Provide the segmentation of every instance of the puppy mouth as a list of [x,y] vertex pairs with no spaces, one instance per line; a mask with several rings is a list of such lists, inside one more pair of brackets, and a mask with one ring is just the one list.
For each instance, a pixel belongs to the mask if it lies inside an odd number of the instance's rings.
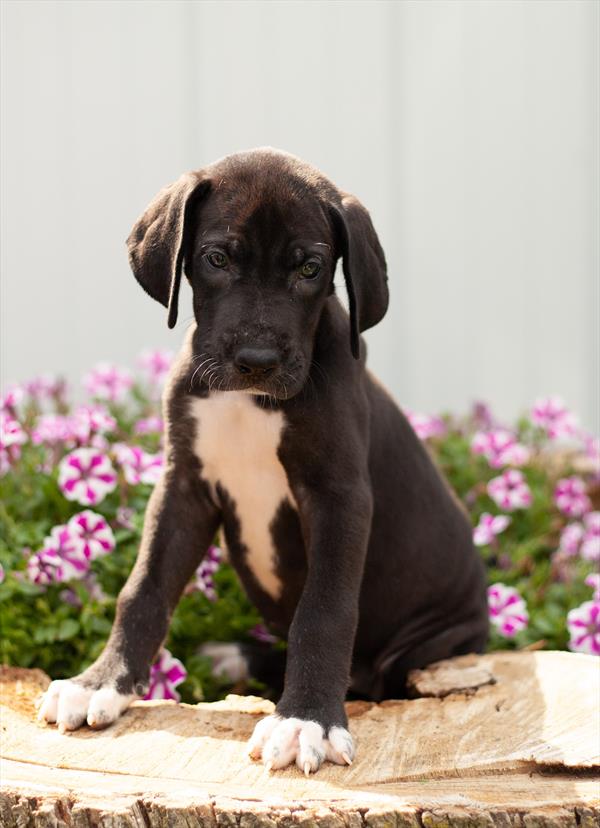
[[241,392],[260,397],[268,397],[280,400],[288,399],[298,393],[300,385],[299,378],[290,372],[281,368],[271,371],[247,374],[241,373],[232,366],[224,364],[215,358],[210,358],[202,355],[193,359],[193,369],[190,379],[190,391],[203,387],[212,392]]

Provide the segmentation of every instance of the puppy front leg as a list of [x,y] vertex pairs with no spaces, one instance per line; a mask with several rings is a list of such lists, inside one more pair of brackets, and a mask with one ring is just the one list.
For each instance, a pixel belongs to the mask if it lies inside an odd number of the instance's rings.
[[260,757],[269,768],[282,768],[294,761],[307,774],[317,771],[324,759],[340,764],[351,764],[354,754],[354,744],[347,727],[344,699],[349,685],[352,654],[357,625],[360,588],[372,517],[372,497],[367,484],[313,498],[309,509],[310,545],[308,552],[308,575],[289,632],[285,688],[274,715],[258,723],[250,741],[249,752],[254,759]]
[[147,508],[141,545],[136,563],[118,598],[116,616],[106,647],[95,663],[74,679],[53,681],[40,704],[39,718],[51,722],[57,722],[61,731],[76,729],[86,722],[93,727],[103,727],[115,720],[135,698],[142,696],[147,692],[150,667],[167,633],[171,615],[183,590],[208,549],[219,523],[219,512],[211,500],[206,486],[199,478],[170,468],[153,491]]

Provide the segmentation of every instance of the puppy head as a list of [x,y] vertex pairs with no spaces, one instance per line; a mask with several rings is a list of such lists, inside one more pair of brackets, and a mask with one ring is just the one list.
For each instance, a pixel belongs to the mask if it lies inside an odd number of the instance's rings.
[[231,155],[202,170],[187,174],[159,193],[134,227],[127,241],[132,269],[137,280],[150,295],[168,308],[168,326],[176,324],[178,295],[182,269],[192,286],[194,311],[198,327],[194,342],[194,357],[212,388],[223,390],[241,390],[283,398],[295,395],[305,382],[310,367],[315,334],[326,299],[332,292],[336,262],[341,255],[350,308],[350,346],[356,359],[359,355],[359,333],[376,324],[386,313],[388,298],[385,258],[367,211],[354,197],[341,192],[315,169],[287,154],[267,149]]

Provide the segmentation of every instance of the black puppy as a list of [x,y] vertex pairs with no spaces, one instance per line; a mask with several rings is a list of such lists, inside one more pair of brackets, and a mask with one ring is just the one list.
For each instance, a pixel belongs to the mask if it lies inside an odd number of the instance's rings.
[[[384,255],[366,209],[354,197],[341,192],[318,171],[288,154],[266,149],[229,156],[204,169],[185,176],[159,194],[135,226],[128,240],[132,270],[145,291],[168,308],[169,326],[175,325],[182,268],[192,287],[196,324],[189,332],[165,392],[166,472],[151,496],[138,560],[119,598],[115,624],[104,652],[90,668],[73,680],[52,682],[39,714],[64,730],[110,724],[147,687],[151,663],[165,638],[172,610],[219,528],[223,528],[229,556],[247,592],[269,624],[288,639],[284,689],[275,714],[258,723],[250,743],[250,755],[277,769],[295,761],[306,773],[317,770],[324,759],[349,764],[355,752],[343,705],[347,689],[375,699],[402,695],[407,670],[456,654],[482,650],[486,642],[488,621],[482,563],[473,546],[467,518],[394,401],[365,369],[365,350],[359,333],[381,321],[389,302]],[[333,276],[341,256],[349,300],[349,317],[334,295]]]

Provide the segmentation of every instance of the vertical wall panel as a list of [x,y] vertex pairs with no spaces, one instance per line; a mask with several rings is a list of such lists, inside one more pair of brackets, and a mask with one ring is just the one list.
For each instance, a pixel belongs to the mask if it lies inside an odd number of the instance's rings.
[[2,380],[22,379],[41,370],[61,370],[73,378],[101,357],[130,363],[140,348],[152,343],[177,347],[190,314],[188,294],[177,331],[167,332],[163,310],[142,294],[128,271],[123,241],[134,219],[157,190],[178,175],[233,150],[269,143],[312,160],[343,187],[357,193],[370,209],[387,251],[393,299],[387,319],[369,335],[371,364],[407,406],[419,409],[464,408],[472,398],[485,397],[510,416],[541,393],[561,392],[593,427],[598,419],[598,5],[591,0],[523,2],[257,2],[253,0],[212,2],[7,0],[3,6],[2,92]]

